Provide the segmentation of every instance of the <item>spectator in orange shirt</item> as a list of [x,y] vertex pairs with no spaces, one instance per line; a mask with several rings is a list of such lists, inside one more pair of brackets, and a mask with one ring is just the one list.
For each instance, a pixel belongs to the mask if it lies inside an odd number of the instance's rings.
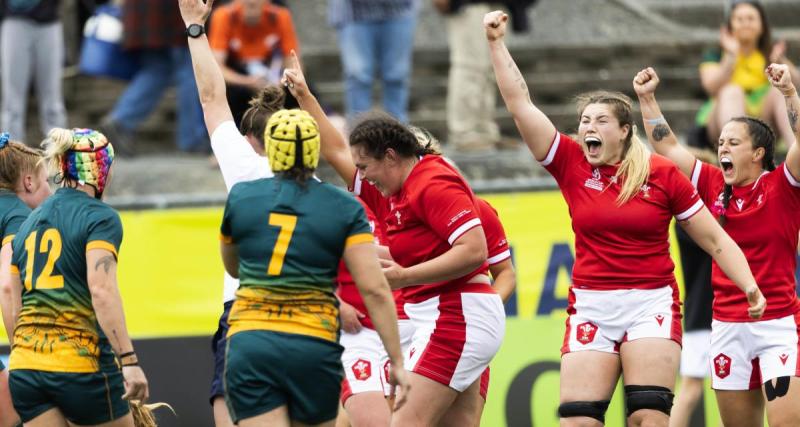
[[[242,116],[248,107],[248,101],[267,84],[279,82],[283,68],[284,58],[288,57],[292,50],[298,50],[298,44],[290,10],[273,4],[268,0],[235,0],[229,4],[217,8],[212,15],[209,30],[209,43],[222,70],[227,86],[228,99],[236,124],[240,124]],[[293,108],[292,103],[297,101],[287,98],[287,108]]]

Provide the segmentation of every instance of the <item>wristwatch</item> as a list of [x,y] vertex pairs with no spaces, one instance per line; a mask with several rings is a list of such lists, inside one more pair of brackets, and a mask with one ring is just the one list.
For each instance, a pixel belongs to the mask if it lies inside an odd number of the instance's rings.
[[193,38],[197,38],[204,34],[205,33],[205,29],[203,25],[198,24],[194,23],[196,24],[191,24],[187,27],[185,32],[186,36]]

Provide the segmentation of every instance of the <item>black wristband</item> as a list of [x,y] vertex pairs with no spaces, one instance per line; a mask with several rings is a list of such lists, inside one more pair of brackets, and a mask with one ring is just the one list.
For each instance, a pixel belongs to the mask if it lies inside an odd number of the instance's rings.
[[129,351],[131,352],[128,352],[118,355],[118,358],[121,359],[127,357],[134,356],[137,354],[133,351]]
[[120,365],[123,367],[139,366],[138,360],[137,362],[134,362]]

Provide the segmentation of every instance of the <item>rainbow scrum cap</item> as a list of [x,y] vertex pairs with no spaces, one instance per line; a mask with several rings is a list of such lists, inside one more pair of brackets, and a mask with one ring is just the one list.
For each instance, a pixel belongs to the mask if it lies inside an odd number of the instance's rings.
[[114,156],[114,149],[103,134],[95,130],[89,129],[81,129],[75,128],[73,132],[72,146],[64,155],[62,161],[62,171],[65,177],[80,183],[93,186],[96,190],[96,197],[100,198],[106,185]]
[[305,111],[297,109],[284,110],[276,111],[269,119],[265,131],[265,140],[268,159],[273,172],[283,172],[294,168],[312,170],[317,168],[320,152],[320,138],[319,131],[316,121]]

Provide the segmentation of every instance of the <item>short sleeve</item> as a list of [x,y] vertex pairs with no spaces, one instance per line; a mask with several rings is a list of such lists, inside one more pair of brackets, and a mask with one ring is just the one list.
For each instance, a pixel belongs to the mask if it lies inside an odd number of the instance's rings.
[[779,173],[783,176],[779,180],[784,183],[784,192],[789,200],[794,200],[796,205],[800,200],[800,180],[791,173],[785,163],[783,163],[772,173]]
[[419,195],[412,200],[412,208],[417,216],[424,219],[425,224],[430,228],[440,237],[452,245],[464,234],[471,229],[481,225],[481,220],[470,189],[466,185],[461,178],[455,175],[436,175],[424,182],[424,186],[419,190]]
[[480,210],[480,215],[481,221],[486,237],[488,253],[487,262],[491,265],[499,263],[511,257],[510,249],[508,243],[503,226],[496,211],[489,203],[482,199],[477,199]]
[[214,11],[211,17],[208,37],[211,50],[221,52],[227,52],[230,38],[231,22],[231,10],[229,7],[223,6]]
[[556,180],[560,184],[564,184],[568,176],[568,172],[585,156],[581,145],[568,136],[559,132],[557,132],[545,158],[540,163]]
[[721,170],[717,167],[697,160],[693,169],[691,176],[691,183],[697,190],[701,198],[707,206],[711,206],[715,202],[718,195],[714,193],[714,189],[719,187],[714,184],[723,180]]
[[232,244],[233,242],[233,234],[232,225],[231,221],[233,212],[232,207],[232,200],[237,192],[238,187],[234,186],[228,196],[224,210],[223,215],[222,221],[220,229],[220,240],[225,243]]
[[11,242],[13,238],[19,230],[20,227],[27,217],[30,212],[29,210],[25,210],[19,207],[14,207],[5,217],[2,224],[0,224],[0,247]]
[[211,146],[220,168],[226,186],[229,192],[233,186],[240,182],[264,178],[273,176],[268,160],[262,156],[258,155],[244,136],[242,136],[233,121],[227,121],[222,123],[216,128],[211,136]]
[[288,57],[292,50],[298,51],[299,47],[295,30],[292,20],[291,13],[285,9],[280,12],[279,18],[280,30],[280,45],[284,57]]
[[389,200],[382,195],[373,184],[361,178],[360,172],[356,171],[352,187],[348,190],[359,198],[374,214],[378,219],[383,220],[381,213],[388,212]]
[[682,221],[690,218],[702,209],[704,205],[698,193],[698,190],[693,186],[691,182],[675,165],[671,164],[665,167],[665,169],[667,191],[669,196],[669,204],[671,213],[677,220]]
[[365,243],[374,243],[374,239],[371,227],[368,221],[365,210],[358,201],[353,200],[348,202],[348,208],[351,212],[347,230],[348,230],[345,244],[345,248],[355,245]]
[[87,251],[93,249],[103,249],[111,251],[117,258],[122,241],[123,235],[123,227],[118,213],[109,208],[108,210],[89,223],[86,250]]

